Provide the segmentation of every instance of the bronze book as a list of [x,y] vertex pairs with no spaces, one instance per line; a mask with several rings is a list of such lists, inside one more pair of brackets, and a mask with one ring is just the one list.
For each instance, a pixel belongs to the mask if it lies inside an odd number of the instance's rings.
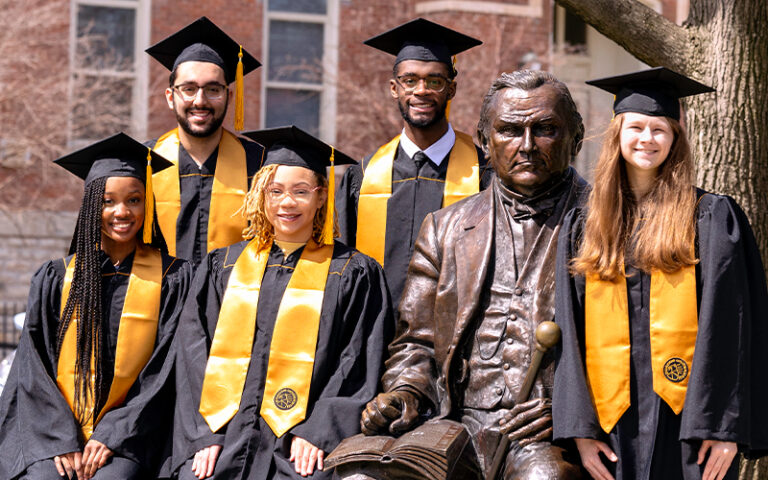
[[396,438],[389,436],[375,436],[367,437],[361,434],[345,439],[329,456],[325,462],[325,468],[338,468],[339,472],[358,470],[376,473],[377,478],[427,479],[434,480],[480,478],[479,468],[465,455],[469,441],[469,435],[460,423],[448,420],[439,420],[428,422]]

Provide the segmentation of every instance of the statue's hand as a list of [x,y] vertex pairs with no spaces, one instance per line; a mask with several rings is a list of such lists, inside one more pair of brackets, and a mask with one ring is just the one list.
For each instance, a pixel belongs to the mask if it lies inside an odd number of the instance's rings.
[[500,429],[501,433],[508,436],[511,441],[517,441],[520,446],[524,446],[536,442],[545,441],[551,439],[553,430],[552,425],[551,400],[546,398],[538,398],[517,405],[500,420]]
[[382,393],[368,403],[362,414],[361,423],[361,430],[366,435],[373,435],[388,430],[393,434],[397,434],[409,430],[415,423],[418,418],[419,399],[413,394],[404,390],[396,390],[391,392]]

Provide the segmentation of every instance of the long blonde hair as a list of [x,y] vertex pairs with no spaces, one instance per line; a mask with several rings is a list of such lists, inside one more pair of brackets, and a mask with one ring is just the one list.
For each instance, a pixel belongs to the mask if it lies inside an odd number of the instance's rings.
[[608,129],[595,170],[595,180],[587,205],[588,211],[578,254],[571,262],[571,271],[578,274],[597,274],[602,280],[613,280],[623,273],[625,253],[629,254],[633,266],[647,272],[656,269],[671,273],[682,267],[697,263],[694,249],[696,196],[693,187],[694,167],[688,142],[682,127],[676,120],[666,117],[674,133],[674,140],[667,158],[660,166],[653,186],[646,196],[638,201],[629,186],[625,161],[621,155],[620,138],[624,115],[619,113],[612,121]]
[[[251,187],[245,197],[244,203],[241,209],[242,214],[249,222],[248,227],[243,230],[243,238],[248,239],[256,239],[259,249],[264,248],[274,240],[274,227],[269,221],[266,214],[266,196],[267,188],[273,180],[277,169],[280,165],[271,164],[261,168],[254,176]],[[313,219],[313,225],[312,238],[316,243],[321,244],[327,208],[323,205],[317,211]],[[313,172],[318,185],[323,188],[327,188],[327,179],[321,175]]]

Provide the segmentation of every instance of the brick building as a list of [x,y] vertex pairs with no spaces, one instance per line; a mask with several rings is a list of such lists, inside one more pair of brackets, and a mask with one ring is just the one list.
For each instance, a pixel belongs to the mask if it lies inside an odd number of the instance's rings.
[[[610,120],[610,99],[584,86],[583,80],[638,69],[642,65],[618,46],[547,0],[208,0],[31,0],[24,2],[4,2],[0,9],[0,79],[4,87],[0,97],[0,303],[25,300],[29,278],[43,261],[66,254],[83,185],[49,162],[56,156],[122,129],[140,140],[156,137],[176,125],[163,97],[169,74],[142,50],[204,14],[217,23],[265,65],[246,77],[246,130],[295,122],[358,159],[398,133],[402,125],[399,113],[387,90],[394,58],[361,44],[363,40],[419,15],[483,40],[484,44],[458,56],[458,92],[450,110],[453,126],[470,134],[475,132],[482,96],[498,73],[523,67],[548,69],[569,85],[585,120],[588,137],[576,166],[589,178],[589,163],[597,154],[600,133]],[[687,0],[639,0],[679,23],[687,16]],[[225,125],[232,126],[231,111]]]

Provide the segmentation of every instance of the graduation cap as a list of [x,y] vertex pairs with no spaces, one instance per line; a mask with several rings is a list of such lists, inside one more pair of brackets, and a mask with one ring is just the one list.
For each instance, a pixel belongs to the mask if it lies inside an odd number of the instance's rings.
[[[244,132],[243,135],[252,139],[264,146],[266,153],[262,166],[277,165],[298,166],[309,169],[327,178],[329,184],[328,189],[327,212],[323,234],[323,243],[331,245],[333,241],[333,229],[335,182],[335,176],[334,165],[344,165],[356,163],[352,158],[306,132],[295,126],[286,126],[255,131]],[[330,167],[330,173],[326,174],[326,167]]]
[[157,60],[170,71],[174,71],[181,63],[189,61],[197,61],[211,63],[221,67],[224,71],[227,84],[236,81],[236,99],[235,128],[241,131],[243,127],[243,76],[258,68],[261,64],[239,44],[206,17],[203,16],[165,39],[146,49],[145,52]]
[[146,185],[145,206],[145,217],[143,237],[144,243],[151,243],[152,226],[154,215],[154,198],[152,188],[152,174],[171,166],[172,163],[131,137],[121,132],[57,159],[54,162],[85,181],[85,186],[97,179],[107,177],[133,177],[138,179]]
[[627,112],[635,112],[653,116],[664,116],[679,120],[680,116],[679,98],[705,93],[714,92],[714,89],[664,67],[658,67],[626,74],[587,81],[586,83],[614,94],[615,98],[613,109],[615,114]]
[[451,71],[455,73],[451,57],[461,52],[482,44],[479,40],[438,24],[422,18],[417,18],[364,41],[364,44],[396,56],[395,65],[405,60],[435,61],[447,64]]

